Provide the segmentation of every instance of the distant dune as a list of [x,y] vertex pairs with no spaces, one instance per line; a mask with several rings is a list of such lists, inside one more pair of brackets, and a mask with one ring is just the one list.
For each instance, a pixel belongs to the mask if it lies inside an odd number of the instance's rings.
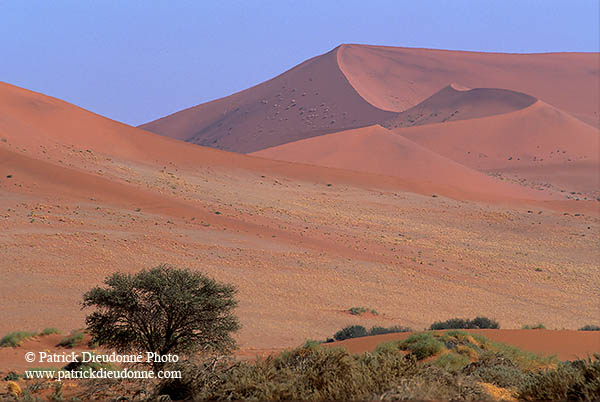
[[464,165],[480,171],[508,173],[527,180],[555,185],[558,190],[582,192],[587,192],[591,196],[599,191],[600,169],[600,138],[598,130],[541,101],[537,102],[529,107],[510,113],[482,118],[404,128],[392,129],[395,133],[403,136],[430,150]]
[[492,195],[502,198],[507,197],[536,199],[538,195],[519,186],[501,182],[435,153],[399,135],[396,135],[380,126],[371,126],[317,137],[269,148],[252,154],[268,158],[379,174],[397,177],[409,182],[428,186],[431,191],[462,198],[467,194]]
[[[270,80],[230,96],[192,107],[145,124],[139,127],[159,134],[205,146],[243,153],[248,153],[303,139],[339,131],[383,123],[395,117],[391,112],[405,112],[437,93],[439,99],[451,96],[449,85],[455,83],[476,89],[453,100],[464,110],[455,115],[449,104],[438,113],[438,121],[464,119],[506,112],[523,107],[536,98],[564,111],[593,126],[598,126],[599,95],[598,54],[590,53],[504,54],[355,45],[342,45],[329,52],[311,59]],[[437,104],[424,104],[426,111],[413,110],[400,116],[403,126]],[[466,108],[460,102],[485,101],[475,109]],[[435,122],[435,118],[427,117],[426,121]],[[479,88],[498,88],[493,90],[484,90]]]

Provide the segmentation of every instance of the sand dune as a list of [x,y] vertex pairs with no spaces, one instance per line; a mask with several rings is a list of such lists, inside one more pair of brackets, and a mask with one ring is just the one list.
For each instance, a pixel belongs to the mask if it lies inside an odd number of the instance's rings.
[[[600,84],[597,72],[597,53],[502,54],[355,45],[342,45],[329,52],[311,59],[270,80],[227,97],[193,107],[145,124],[139,127],[162,135],[210,147],[244,153],[249,153],[287,143],[325,134],[382,123],[395,118],[393,125],[404,126],[432,122],[474,118],[513,111],[528,106],[537,98],[562,110],[593,126],[598,126],[600,99],[597,89]],[[447,87],[453,82],[475,89],[465,93],[456,93],[456,87]],[[408,110],[431,97],[420,109]],[[398,117],[388,112],[406,112]]]
[[501,182],[437,154],[399,135],[394,134],[379,125],[316,137],[270,148],[251,154],[268,158],[378,174],[398,177],[409,182],[428,186],[431,191],[455,197],[460,197],[486,194],[493,197],[537,198],[538,194],[526,190],[519,186]]
[[369,125],[390,118],[393,114],[377,109],[361,98],[347,81],[337,65],[337,48],[328,53],[311,59],[272,79],[256,86],[230,96],[187,109],[140,126],[141,128],[167,136],[206,146],[243,153],[251,152],[289,142],[345,129]]
[[519,54],[488,53],[376,46],[356,45],[341,45],[338,54],[339,66],[352,85],[362,97],[380,109],[401,112],[418,104],[453,81],[471,88],[499,88],[526,93],[571,114],[592,125],[598,126],[600,103],[598,64],[598,53],[565,53]]
[[[343,311],[354,305],[365,305],[383,312],[369,323],[387,325],[393,320],[418,328],[443,317],[490,315],[513,327],[533,318],[553,327],[572,328],[595,321],[599,308],[593,296],[598,284],[597,215],[583,210],[592,202],[562,201],[521,203],[496,192],[504,185],[447,159],[383,128],[358,130],[352,151],[373,150],[364,159],[387,174],[404,171],[389,160],[400,157],[399,165],[413,170],[406,178],[273,160],[210,149],[167,138],[121,124],[46,96],[4,84],[0,86],[0,255],[0,303],[6,312],[0,325],[0,333],[56,327],[66,330],[83,327],[85,312],[80,309],[81,295],[116,270],[132,273],[165,262],[200,271],[238,287],[240,304],[237,312],[243,325],[238,337],[242,347],[274,348],[298,345],[308,338],[322,339],[358,319]],[[426,160],[443,175],[453,172],[469,185],[483,179],[494,194],[472,194],[450,178],[457,187],[445,188],[456,199],[430,196],[443,190],[434,171],[418,158]],[[463,123],[459,121],[410,128],[406,130]],[[468,202],[465,198],[482,199],[489,202]],[[379,153],[384,164],[377,165]]]
[[480,171],[504,173],[539,183],[550,183],[560,190],[593,193],[598,192],[600,175],[600,137],[596,129],[541,101],[534,104],[521,110],[505,114],[477,119],[450,122],[414,127],[393,129],[393,132],[411,140],[430,150],[464,165]]
[[387,128],[393,128],[414,126],[451,121],[471,119],[506,113],[522,109],[535,103],[537,99],[526,94],[502,89],[490,88],[481,88],[471,89],[454,84],[450,84],[419,104],[380,124]]

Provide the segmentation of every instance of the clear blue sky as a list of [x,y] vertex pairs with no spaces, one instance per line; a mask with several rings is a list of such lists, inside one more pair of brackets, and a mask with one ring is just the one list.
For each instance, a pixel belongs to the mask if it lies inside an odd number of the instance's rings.
[[206,0],[188,1],[166,0],[40,0],[36,1],[0,0],[0,80],[57,97],[111,118],[131,124],[140,124],[190,106],[231,94],[268,79],[308,58],[327,51],[342,43],[357,43],[415,47],[507,52],[599,51],[599,0],[530,0],[366,1]]

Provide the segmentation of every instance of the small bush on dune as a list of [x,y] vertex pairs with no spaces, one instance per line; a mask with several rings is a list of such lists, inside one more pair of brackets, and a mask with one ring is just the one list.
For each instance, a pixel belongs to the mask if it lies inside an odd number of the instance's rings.
[[348,311],[350,314],[355,315],[361,315],[367,312],[369,312],[375,315],[378,315],[378,312],[374,309],[370,309],[363,307],[351,307]]
[[443,343],[439,340],[431,332],[420,333],[411,335],[406,339],[398,343],[398,347],[403,350],[407,350],[414,354],[417,359],[420,360],[439,354],[445,348]]
[[392,333],[412,332],[412,329],[406,327],[400,326],[385,327],[375,326],[368,330],[364,327],[360,325],[351,325],[353,326],[348,326],[340,330],[333,335],[333,339],[329,338],[326,342],[340,341],[342,340],[362,337]]
[[74,331],[68,336],[67,336],[60,340],[57,346],[62,347],[72,348],[78,345],[82,342],[84,335],[85,334],[81,331]]
[[16,347],[20,345],[23,340],[34,337],[39,334],[35,332],[21,331],[16,331],[18,332],[13,332],[6,335],[0,340],[0,347]]
[[60,334],[61,332],[61,331],[55,328],[49,327],[50,328],[46,328],[38,335],[45,336],[55,334]]
[[586,325],[583,327],[579,328],[579,331],[600,331],[600,326],[596,325]]
[[535,324],[529,325],[530,324],[524,325],[523,324],[522,329],[528,330],[533,329],[546,329],[546,327],[541,323],[537,323],[539,324]]
[[477,317],[473,319],[454,318],[444,321],[439,321],[435,322],[430,326],[429,330],[459,329],[496,329],[500,328],[500,327],[497,321],[490,319],[486,317]]
[[369,331],[369,335],[378,335],[392,333],[397,333],[412,332],[412,329],[407,327],[399,326],[385,327],[373,326]]

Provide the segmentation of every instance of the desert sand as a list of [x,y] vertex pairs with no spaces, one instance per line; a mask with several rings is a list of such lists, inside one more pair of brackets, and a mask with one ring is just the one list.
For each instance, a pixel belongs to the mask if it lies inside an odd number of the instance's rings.
[[[344,46],[308,61],[274,79],[237,94],[172,115],[143,127],[165,136],[121,124],[62,101],[1,82],[0,88],[0,303],[3,307],[0,333],[56,327],[66,332],[83,326],[86,311],[80,309],[81,295],[114,271],[134,272],[163,263],[185,266],[238,286],[239,314],[243,327],[237,336],[242,353],[296,346],[308,339],[324,339],[348,324],[425,327],[435,320],[483,315],[495,318],[506,329],[537,321],[552,329],[574,329],[597,322],[600,312],[597,296],[600,288],[598,237],[597,162],[598,130],[583,121],[594,119],[592,85],[579,75],[591,63],[587,54],[528,55],[522,56]],[[413,97],[396,104],[379,80],[384,62],[395,67],[398,54],[408,54],[417,63],[445,58],[452,68],[471,68],[470,75],[425,79]],[[389,129],[380,126],[444,88],[469,117]],[[381,312],[378,316],[356,317],[346,312],[351,306],[365,306]],[[483,73],[507,62],[516,69],[488,80]],[[360,57],[374,59],[374,74],[367,78],[357,63]],[[564,63],[565,71],[551,75],[549,64]],[[529,77],[526,72],[539,64],[542,78]],[[542,86],[543,76],[553,78],[550,90]],[[442,102],[434,107],[449,110],[455,105]],[[390,88],[401,83],[391,72]],[[226,152],[193,143],[240,152]]]

